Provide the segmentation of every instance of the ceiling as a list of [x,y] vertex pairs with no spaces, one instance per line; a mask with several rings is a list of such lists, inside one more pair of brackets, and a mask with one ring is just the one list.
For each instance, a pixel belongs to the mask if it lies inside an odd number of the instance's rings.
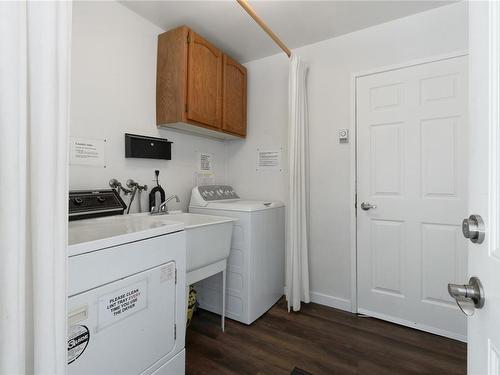
[[[257,13],[291,49],[323,40],[424,11],[451,3],[450,1],[413,1],[409,0],[395,1],[282,1],[251,1],[250,3]],[[230,55],[241,62],[246,62],[278,53],[281,51],[235,1],[138,1],[121,1],[122,4],[158,26],[166,30],[182,25],[187,25]]]

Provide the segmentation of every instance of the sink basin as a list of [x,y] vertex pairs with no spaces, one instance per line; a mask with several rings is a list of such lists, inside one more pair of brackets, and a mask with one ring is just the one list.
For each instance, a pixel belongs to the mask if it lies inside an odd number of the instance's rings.
[[145,220],[135,215],[118,215],[107,217],[70,221],[68,225],[68,255],[73,256],[126,243],[175,232],[183,229],[184,225],[177,221],[157,220],[159,219]]
[[159,221],[178,222],[183,224],[186,232],[186,270],[189,272],[198,269],[225,259],[229,256],[233,223],[237,219],[226,217],[188,213],[173,213],[164,215],[146,215],[150,220]]

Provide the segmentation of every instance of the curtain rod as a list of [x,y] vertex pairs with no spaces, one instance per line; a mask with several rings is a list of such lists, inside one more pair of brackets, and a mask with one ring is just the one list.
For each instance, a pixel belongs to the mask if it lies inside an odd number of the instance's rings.
[[287,55],[289,57],[291,57],[291,51],[281,40],[266,24],[256,13],[252,7],[249,4],[247,0],[236,0],[241,6],[256,22],[273,40]]

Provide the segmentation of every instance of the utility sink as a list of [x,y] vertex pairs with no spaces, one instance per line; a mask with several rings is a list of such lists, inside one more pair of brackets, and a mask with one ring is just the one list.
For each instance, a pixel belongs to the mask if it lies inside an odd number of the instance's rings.
[[229,256],[233,222],[237,220],[233,218],[208,215],[189,213],[177,213],[175,212],[163,215],[147,215],[150,220],[159,221],[176,222],[184,224],[186,235],[186,272],[190,272],[225,259]]
[[[146,215],[151,221],[164,220],[169,223],[176,222],[183,225],[186,233],[186,294],[189,295],[189,286],[197,282],[219,273],[222,273],[222,290],[221,323],[222,331],[224,331],[225,321],[226,272],[227,264],[227,259],[230,252],[233,222],[238,220],[233,218],[191,213],[183,213],[179,211],[161,215]],[[188,306],[186,301],[186,311]]]

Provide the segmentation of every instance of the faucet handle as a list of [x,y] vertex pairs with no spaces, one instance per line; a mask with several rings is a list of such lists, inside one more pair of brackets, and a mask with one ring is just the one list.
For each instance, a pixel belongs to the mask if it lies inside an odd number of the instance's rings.
[[156,206],[156,205],[151,208],[151,212],[149,212],[153,215],[162,214],[167,214],[168,212],[167,202],[166,201]]
[[136,182],[132,179],[128,179],[126,182],[126,186],[131,189],[132,189],[138,186],[138,183]]

